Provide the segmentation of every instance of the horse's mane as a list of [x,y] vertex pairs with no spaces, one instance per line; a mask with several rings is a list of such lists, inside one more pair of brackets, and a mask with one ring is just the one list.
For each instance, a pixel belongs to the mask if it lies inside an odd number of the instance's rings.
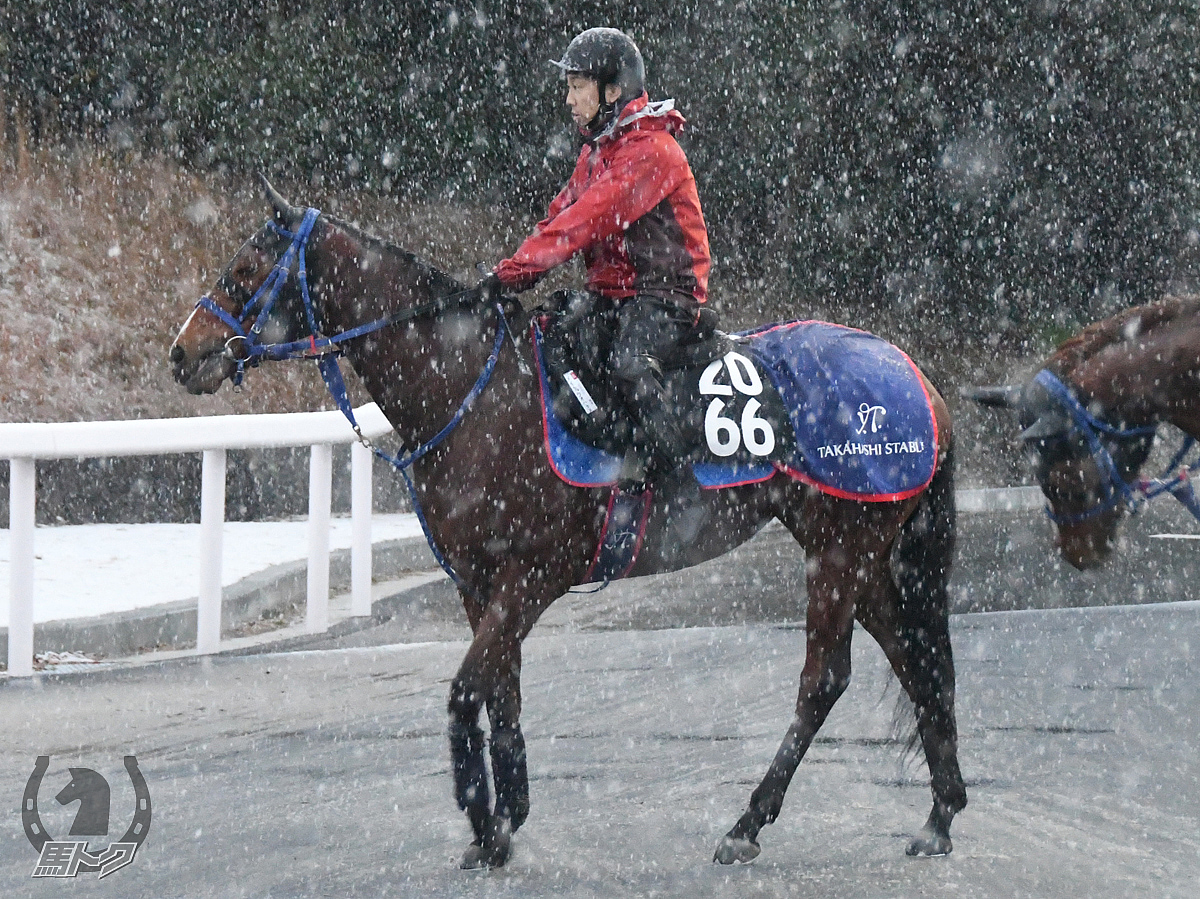
[[353,224],[332,216],[325,215],[330,222],[353,237],[360,242],[371,245],[387,255],[399,258],[405,265],[418,271],[420,280],[429,285],[435,295],[447,295],[464,290],[464,285],[452,276],[440,270],[424,259],[395,245],[386,239],[376,236]]
[[1155,303],[1127,309],[1109,318],[1089,325],[1079,333],[1060,344],[1048,361],[1061,373],[1070,371],[1107,346],[1123,341],[1134,335],[1141,334],[1185,316],[1200,313],[1200,296],[1169,296]]

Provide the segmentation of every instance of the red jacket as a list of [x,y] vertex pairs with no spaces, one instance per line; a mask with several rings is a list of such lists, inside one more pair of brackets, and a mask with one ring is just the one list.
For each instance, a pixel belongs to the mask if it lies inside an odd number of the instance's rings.
[[708,239],[694,178],[684,153],[674,137],[686,122],[670,100],[650,104],[644,94],[626,105],[614,126],[582,149],[570,180],[549,206],[548,213],[513,256],[500,262],[495,271],[504,287],[518,291],[530,288],[548,271],[582,252],[586,263],[588,289],[616,299],[643,293],[703,303],[706,299],[710,259]]

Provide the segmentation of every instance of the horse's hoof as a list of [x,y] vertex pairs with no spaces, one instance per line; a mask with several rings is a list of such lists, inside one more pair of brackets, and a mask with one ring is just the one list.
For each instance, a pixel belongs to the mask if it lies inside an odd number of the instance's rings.
[[473,843],[468,847],[461,860],[459,866],[463,870],[488,870],[501,867],[506,863],[509,855],[509,844],[507,840],[502,847],[487,847]]
[[469,846],[460,862],[460,870],[483,870],[502,867],[508,860],[511,850],[511,837],[512,829],[507,819],[492,817],[481,841],[474,842]]
[[724,865],[729,865],[735,863],[748,863],[754,860],[761,852],[761,848],[758,843],[753,840],[744,838],[736,838],[726,835],[718,846],[714,856],[714,862]]
[[906,855],[912,857],[938,857],[947,855],[952,852],[952,842],[949,836],[944,834],[939,834],[931,830],[923,830],[921,834],[910,842],[906,850]]
[[473,842],[467,849],[459,863],[460,870],[476,870],[485,869],[490,866],[486,865],[485,854],[482,846]]

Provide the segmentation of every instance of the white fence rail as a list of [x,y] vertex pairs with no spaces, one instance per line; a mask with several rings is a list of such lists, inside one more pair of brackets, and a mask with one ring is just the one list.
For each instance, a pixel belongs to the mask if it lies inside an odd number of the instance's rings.
[[[359,442],[340,411],[315,413],[243,415],[130,421],[0,424],[0,458],[10,461],[10,608],[8,632],[8,669],[10,676],[30,676],[33,672],[34,547],[37,462],[41,460],[188,453],[202,453],[201,513],[197,653],[206,655],[219,649],[222,593],[222,536],[225,517],[226,450],[311,446],[310,458],[306,627],[311,632],[324,631],[329,624],[329,539],[333,444],[351,443],[352,560],[351,615],[371,614],[371,452]],[[379,408],[371,403],[354,411],[365,436],[376,439],[392,430]]]

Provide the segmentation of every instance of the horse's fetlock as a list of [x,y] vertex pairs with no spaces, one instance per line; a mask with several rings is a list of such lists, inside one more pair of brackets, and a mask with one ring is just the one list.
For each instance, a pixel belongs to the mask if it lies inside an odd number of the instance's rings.
[[783,795],[771,795],[751,804],[751,811],[754,816],[757,825],[749,835],[752,839],[757,837],[758,830],[763,826],[774,823],[781,812]]
[[448,733],[453,753],[481,753],[484,745],[484,731],[474,723],[469,723],[457,718],[452,718],[448,727]]
[[526,746],[522,733],[518,728],[505,728],[493,731],[489,746],[496,791],[496,814],[508,817],[514,830],[520,827],[529,816],[529,793]]
[[965,787],[959,783],[938,793],[935,800],[935,811],[940,812],[948,822],[968,805],[968,799]]
[[478,718],[483,702],[483,697],[480,691],[460,680],[456,679],[451,685],[448,703],[448,710],[452,718],[473,724]]

